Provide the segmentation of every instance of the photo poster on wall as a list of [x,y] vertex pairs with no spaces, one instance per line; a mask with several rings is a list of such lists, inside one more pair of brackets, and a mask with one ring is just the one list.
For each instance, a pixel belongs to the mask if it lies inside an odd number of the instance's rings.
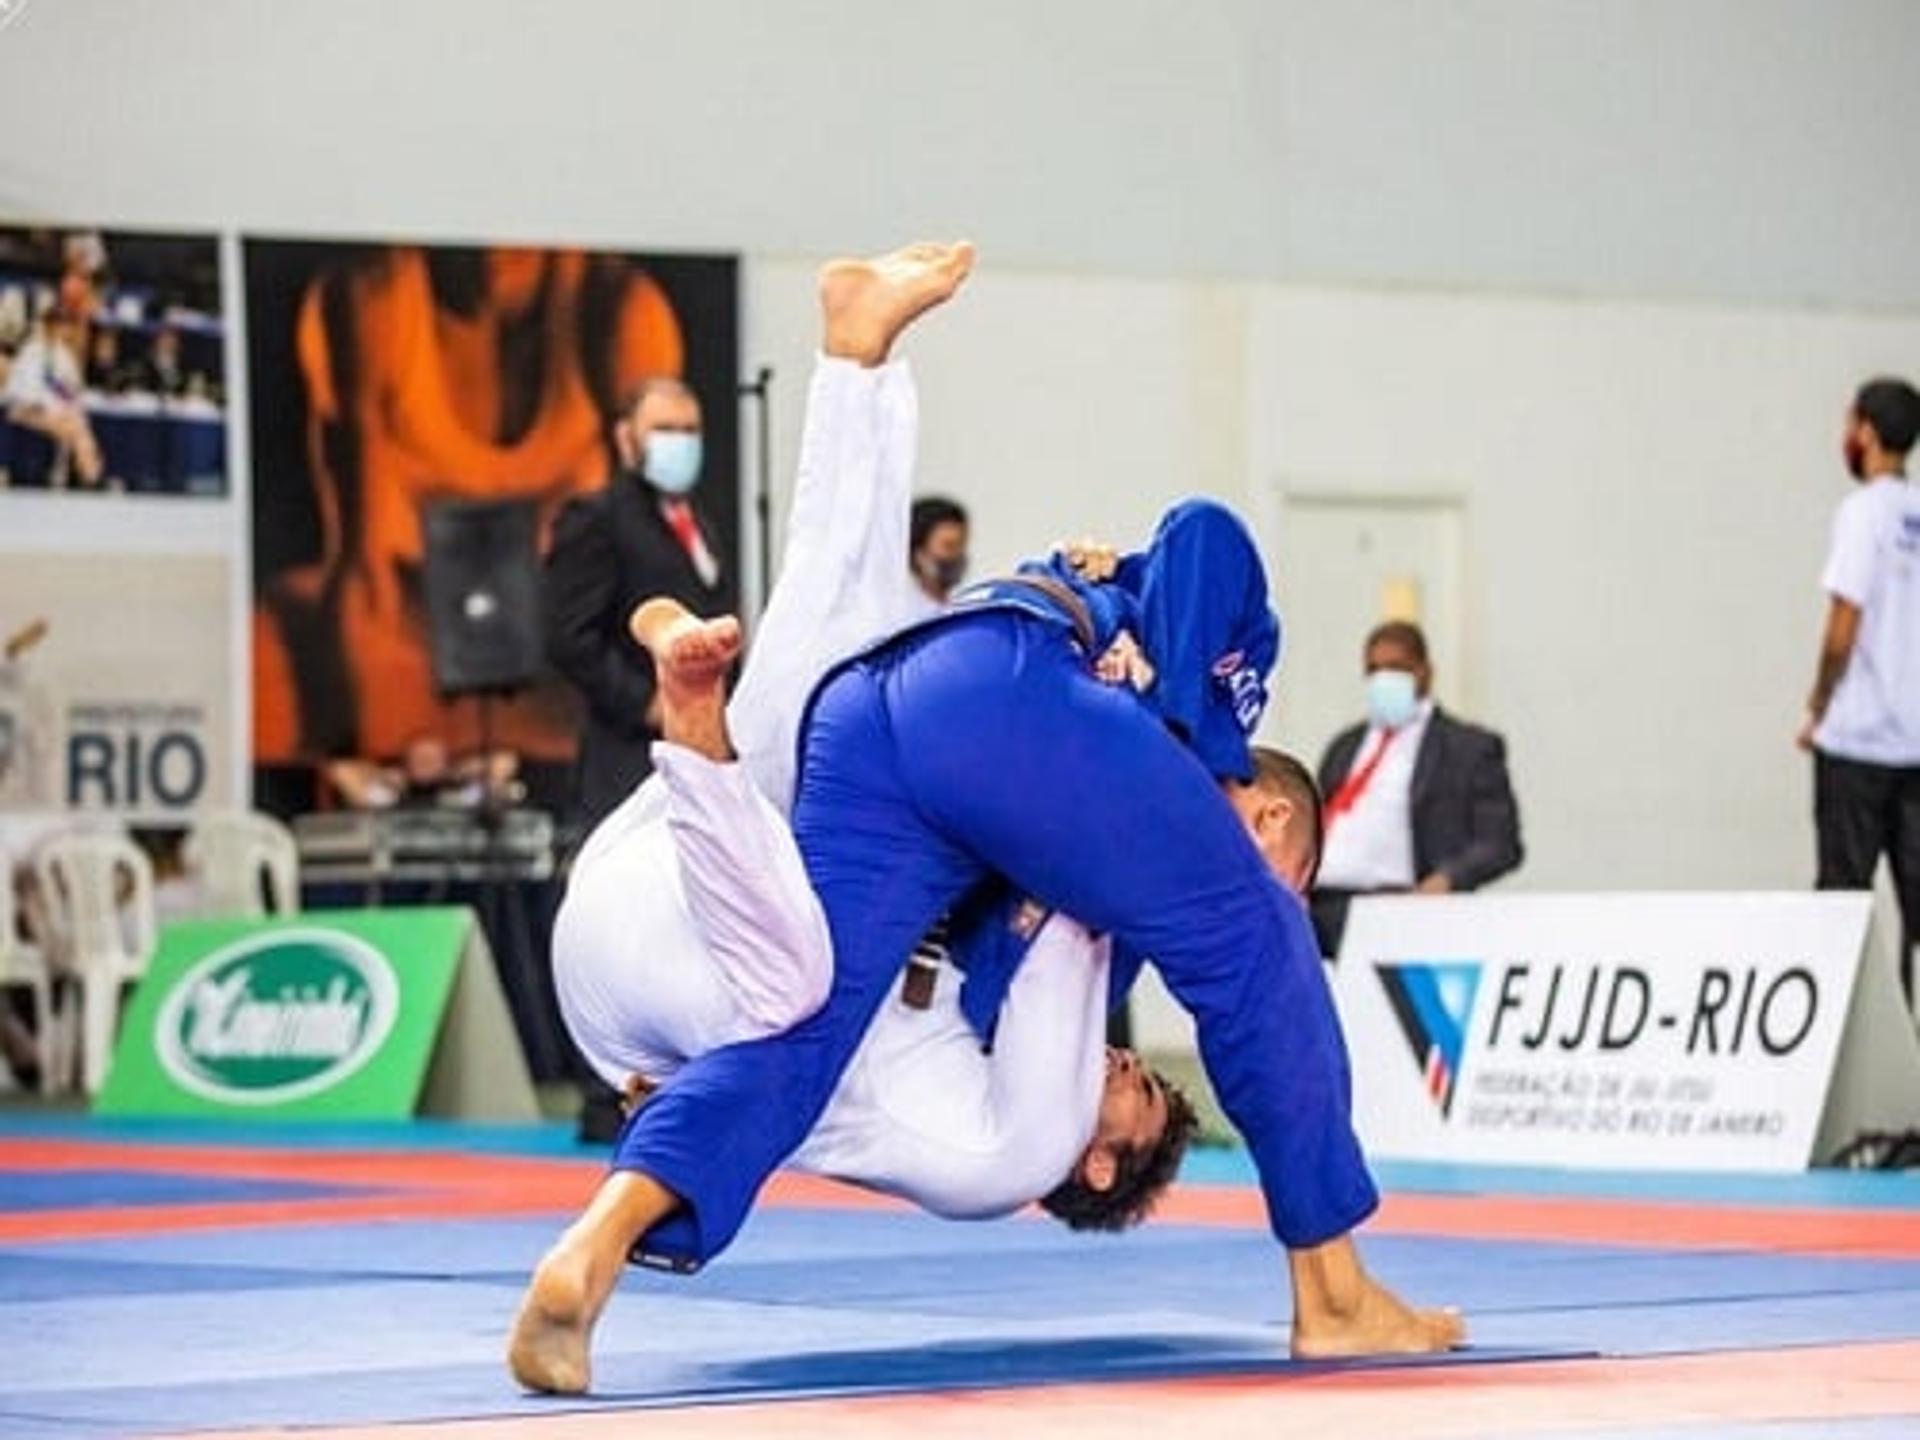
[[227,362],[218,241],[214,235],[165,234],[67,226],[0,224],[0,488],[88,496],[124,494],[218,498],[227,494]]
[[[721,564],[712,609],[735,611],[740,591],[738,262],[734,257],[612,253],[567,249],[244,240],[252,462],[254,747],[257,789],[293,798],[315,765],[334,758],[395,759],[414,737],[437,736],[458,754],[481,745],[482,707],[472,696],[445,700],[436,689],[425,581],[426,515],[441,502],[531,502],[536,546],[544,553],[556,515],[572,499],[639,478],[620,471],[611,440],[615,411],[645,377],[680,376],[702,404],[705,462],[691,499]],[[491,705],[491,739],[532,765],[564,770],[576,753],[580,702],[562,679],[551,673]]]

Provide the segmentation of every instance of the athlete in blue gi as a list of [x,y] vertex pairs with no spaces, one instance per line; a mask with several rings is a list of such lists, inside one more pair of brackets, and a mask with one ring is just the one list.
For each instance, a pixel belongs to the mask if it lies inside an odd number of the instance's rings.
[[[1296,1356],[1444,1350],[1464,1337],[1457,1314],[1409,1308],[1366,1274],[1349,1235],[1378,1205],[1350,1120],[1348,1060],[1311,927],[1299,900],[1280,886],[1219,785],[1251,777],[1248,735],[1260,717],[1279,638],[1259,558],[1243,526],[1224,508],[1199,501],[1172,510],[1143,554],[1128,557],[1111,583],[1092,584],[1063,563],[978,589],[960,605],[840,666],[815,691],[802,736],[793,829],[832,936],[835,976],[825,1005],[788,1032],[706,1053],[686,1066],[640,1110],[619,1141],[612,1175],[535,1272],[511,1342],[512,1371],[529,1388],[570,1393],[587,1388],[589,1333],[630,1255],[691,1270],[729,1245],[762,1183],[807,1135],[916,940],[949,911],[990,917],[968,974],[967,1014],[989,1027],[1020,956],[996,897],[1029,894],[1116,938],[1115,993],[1124,994],[1146,956],[1196,1020],[1202,1057],[1219,1099],[1253,1153],[1274,1234],[1289,1251]],[[822,273],[826,353],[878,365],[909,321],[952,294],[974,259],[964,246],[916,246],[872,262],[838,261]],[[1134,688],[1102,683],[1092,671],[1124,632]]]

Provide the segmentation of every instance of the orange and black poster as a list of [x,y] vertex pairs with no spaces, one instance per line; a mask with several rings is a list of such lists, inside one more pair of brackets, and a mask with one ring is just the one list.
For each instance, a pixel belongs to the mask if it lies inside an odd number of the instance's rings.
[[[647,376],[679,375],[701,400],[707,440],[697,499],[715,529],[723,577],[715,603],[736,608],[739,570],[737,261],[729,257],[652,256],[562,250],[248,240],[245,252],[253,493],[255,763],[273,767],[343,756],[393,757],[415,736],[435,733],[457,750],[479,743],[479,708],[473,700],[444,700],[436,693],[423,581],[423,515],[439,500],[534,501],[541,545],[564,502],[615,479],[609,430],[620,398]],[[576,720],[568,687],[551,675],[495,708],[494,739],[532,761],[565,761],[575,752]]]

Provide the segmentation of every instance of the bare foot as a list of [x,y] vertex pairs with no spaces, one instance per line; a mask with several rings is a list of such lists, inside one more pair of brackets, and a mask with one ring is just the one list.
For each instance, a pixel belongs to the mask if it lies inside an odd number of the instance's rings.
[[820,272],[819,283],[824,323],[823,350],[829,355],[852,359],[870,367],[883,363],[899,334],[918,316],[951,296],[971,271],[976,253],[973,244],[963,241],[952,244],[915,244],[870,260],[844,259],[831,262]]
[[510,1338],[508,1363],[515,1380],[530,1391],[555,1394],[582,1394],[590,1384],[589,1342],[593,1318],[588,1277],[590,1263],[585,1255],[570,1253],[564,1245],[555,1248],[539,1265],[526,1293]]
[[1356,1303],[1342,1313],[1324,1313],[1308,1318],[1295,1318],[1291,1348],[1296,1359],[1330,1359],[1370,1355],[1435,1353],[1460,1347],[1467,1337],[1463,1318],[1452,1309],[1424,1310],[1413,1308],[1373,1281],[1367,1279]]
[[724,718],[725,676],[743,647],[739,621],[730,615],[703,621],[669,598],[653,598],[637,606],[628,624],[633,635],[653,656],[657,679],[658,727],[665,738],[718,761],[733,758]]
[[634,1243],[678,1206],[678,1198],[646,1174],[618,1170],[606,1176],[587,1207],[540,1263],[529,1285],[509,1339],[508,1362],[513,1378],[531,1391],[556,1394],[583,1394],[590,1384],[590,1344],[593,1327],[613,1294]]
[[1374,1354],[1412,1354],[1444,1351],[1465,1343],[1465,1324],[1456,1310],[1418,1310],[1406,1304],[1367,1274],[1350,1234],[1313,1248],[1289,1251],[1289,1267],[1294,1291],[1293,1356],[1302,1359],[1339,1358]]

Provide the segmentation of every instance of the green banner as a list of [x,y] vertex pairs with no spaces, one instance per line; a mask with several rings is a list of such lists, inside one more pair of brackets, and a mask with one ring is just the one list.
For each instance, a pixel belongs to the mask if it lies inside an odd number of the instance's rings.
[[272,920],[204,920],[166,926],[156,956],[127,1008],[108,1081],[96,1104],[97,1113],[133,1116],[234,1116],[254,1118],[399,1119],[415,1114],[462,965],[476,931],[471,912],[454,906],[375,911],[323,911]]

